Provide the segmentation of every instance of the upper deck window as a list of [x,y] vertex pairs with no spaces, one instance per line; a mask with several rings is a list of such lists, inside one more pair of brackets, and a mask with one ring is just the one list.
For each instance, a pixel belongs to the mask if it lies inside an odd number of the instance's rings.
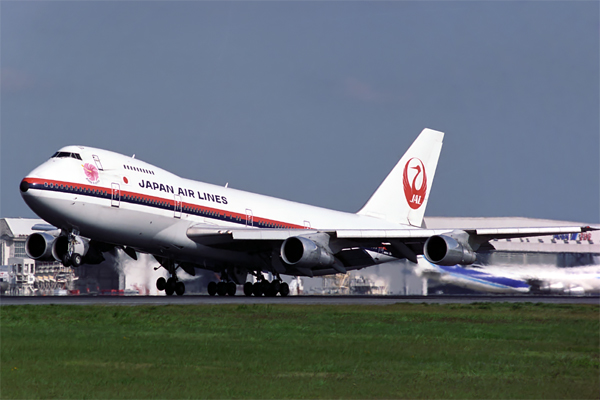
[[65,152],[57,152],[50,158],[72,158],[80,160],[82,160],[81,156],[77,153]]
[[130,170],[144,173],[148,174],[155,175],[155,172],[151,170],[137,167],[125,164],[122,166],[126,169]]

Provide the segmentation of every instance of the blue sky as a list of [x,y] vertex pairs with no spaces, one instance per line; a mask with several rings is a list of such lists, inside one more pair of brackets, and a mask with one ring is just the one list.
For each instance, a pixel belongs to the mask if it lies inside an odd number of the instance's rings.
[[19,196],[18,185],[22,177],[62,146],[78,143],[133,155],[185,177],[354,213],[361,207],[423,128],[427,127],[447,132],[426,215],[475,217],[520,216],[596,223],[600,221],[599,2],[586,2],[165,2],[18,2],[0,2],[1,136],[1,217],[34,217]]

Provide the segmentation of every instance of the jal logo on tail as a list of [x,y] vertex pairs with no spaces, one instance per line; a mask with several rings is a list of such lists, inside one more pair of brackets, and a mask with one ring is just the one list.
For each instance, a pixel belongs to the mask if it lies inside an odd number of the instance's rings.
[[403,176],[403,183],[405,196],[409,206],[413,209],[418,209],[423,203],[427,190],[427,178],[423,162],[417,158],[411,158],[405,165]]

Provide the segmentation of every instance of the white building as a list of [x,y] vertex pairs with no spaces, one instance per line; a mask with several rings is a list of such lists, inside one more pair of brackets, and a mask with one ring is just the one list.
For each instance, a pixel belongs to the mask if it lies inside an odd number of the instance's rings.
[[40,219],[6,218],[2,218],[0,221],[0,233],[1,237],[0,252],[1,265],[9,265],[9,258],[27,258],[25,250],[25,243],[28,236],[35,232],[30,228],[37,223],[47,223]]

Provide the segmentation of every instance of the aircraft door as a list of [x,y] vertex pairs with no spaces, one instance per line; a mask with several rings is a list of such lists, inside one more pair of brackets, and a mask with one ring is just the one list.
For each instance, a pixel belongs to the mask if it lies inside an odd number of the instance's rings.
[[96,155],[92,155],[94,161],[98,170],[103,171],[103,167],[99,157]]
[[251,209],[246,209],[246,226],[253,226],[253,214]]
[[112,183],[111,186],[111,206],[114,207],[119,208],[120,204],[120,185],[117,183]]
[[174,218],[181,218],[182,212],[182,205],[181,196],[179,195],[175,195],[174,210]]

